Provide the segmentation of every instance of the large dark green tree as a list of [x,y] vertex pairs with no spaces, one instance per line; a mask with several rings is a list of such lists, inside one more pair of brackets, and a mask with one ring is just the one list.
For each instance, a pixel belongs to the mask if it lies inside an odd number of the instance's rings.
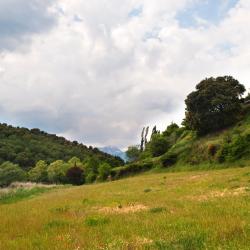
[[208,78],[200,82],[196,87],[196,91],[190,93],[185,101],[186,105],[186,116],[184,121],[184,125],[190,129],[197,131],[198,135],[202,135],[219,130],[233,124],[236,121],[241,110],[241,97],[245,91],[244,85],[240,84],[237,80],[230,76],[223,76],[225,77]]

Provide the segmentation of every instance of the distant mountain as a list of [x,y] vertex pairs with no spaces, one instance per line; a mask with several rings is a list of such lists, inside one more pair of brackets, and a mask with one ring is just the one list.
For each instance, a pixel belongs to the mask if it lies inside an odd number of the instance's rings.
[[99,148],[99,150],[103,152],[114,156],[118,156],[119,157],[125,161],[127,160],[127,158],[126,153],[119,149],[120,148],[110,146],[106,146],[106,147]]

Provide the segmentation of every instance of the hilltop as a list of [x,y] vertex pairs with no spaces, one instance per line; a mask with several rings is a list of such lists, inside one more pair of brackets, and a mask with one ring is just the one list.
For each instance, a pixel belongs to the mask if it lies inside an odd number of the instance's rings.
[[0,124],[0,164],[7,161],[17,164],[22,168],[26,170],[35,166],[38,161],[42,160],[49,164],[57,160],[67,161],[74,157],[78,157],[80,160],[85,161],[89,158],[93,157],[102,162],[106,162],[112,166],[118,166],[123,165],[123,160],[118,157],[110,155],[90,146],[90,148],[76,141],[71,142],[63,137],[60,137],[56,135],[47,133],[36,128],[31,130],[26,128],[15,127],[5,124]]

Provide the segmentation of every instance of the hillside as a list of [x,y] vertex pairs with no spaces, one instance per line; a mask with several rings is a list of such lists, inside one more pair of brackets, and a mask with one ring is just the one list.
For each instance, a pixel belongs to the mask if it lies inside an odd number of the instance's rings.
[[170,173],[146,174],[113,182],[75,187],[69,187],[54,189],[35,197],[16,199],[14,195],[9,201],[5,198],[0,199],[0,249],[23,249],[27,250],[40,249],[110,249],[179,249],[187,250],[200,249],[249,249],[250,235],[250,215],[249,211],[250,203],[250,167],[219,170]]
[[5,124],[0,124],[0,164],[6,161],[9,161],[17,164],[24,169],[28,169],[32,167],[40,160],[45,160],[48,164],[54,161],[59,160],[67,161],[73,157],[77,157],[83,161],[90,157],[94,157],[103,162],[106,162],[112,166],[118,166],[123,165],[123,161],[119,157],[115,157],[100,151],[96,148],[88,147],[76,141],[72,142],[61,137],[41,131],[38,129],[31,129],[15,127]]
[[221,130],[215,133],[211,133],[205,136],[197,136],[194,132],[190,131],[184,131],[169,150],[167,154],[173,154],[177,155],[176,165],[181,165],[185,164],[192,165],[196,165],[205,164],[209,165],[220,164],[228,164],[236,162],[242,162],[242,163],[250,161],[250,110],[248,105],[245,109],[241,119],[233,126],[226,129]]
[[[179,127],[172,123],[166,130],[161,133],[156,134],[156,141],[150,141],[146,146],[145,150],[140,154],[137,160],[125,166],[116,168],[112,170],[112,177],[117,178],[149,170],[153,168],[166,168],[170,171],[201,169],[223,168],[235,165],[246,166],[250,164],[250,105],[246,105],[238,122],[232,126],[204,136],[199,136],[194,132],[183,127]],[[160,156],[154,157],[151,153],[157,150],[160,151]],[[164,151],[162,141],[167,144],[167,148]]]
[[[173,154],[177,155],[176,165],[193,165],[191,166],[200,165],[207,165],[238,163],[242,162],[242,163],[250,161],[250,106],[245,107],[245,112],[240,120],[234,125],[228,128],[219,131],[214,133],[211,133],[205,136],[197,136],[194,132],[190,131],[185,131],[178,137],[177,135],[176,141],[171,148],[170,148],[165,156],[168,154]],[[163,160],[164,162],[164,156],[162,156]]]

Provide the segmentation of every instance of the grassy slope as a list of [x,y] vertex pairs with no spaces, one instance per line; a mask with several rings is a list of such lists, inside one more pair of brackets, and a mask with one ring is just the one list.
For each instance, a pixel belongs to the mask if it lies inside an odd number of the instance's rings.
[[0,249],[81,249],[212,249],[249,249],[250,235],[250,167],[219,170],[171,173],[161,173],[155,174],[149,173],[135,177],[112,182],[79,187],[72,187],[61,190],[55,190],[39,196],[12,204],[0,205]]
[[[114,168],[112,171],[112,175],[116,178],[121,178],[125,176],[131,176],[141,172],[147,171],[153,168],[153,172],[166,171],[171,172],[201,170],[221,169],[231,167],[238,166],[242,167],[250,165],[250,105],[245,107],[244,115],[240,121],[233,126],[217,132],[216,133],[212,133],[202,137],[197,137],[195,133],[191,131],[184,131],[176,140],[173,146],[162,156],[153,158],[151,156],[134,163],[120,167]],[[169,154],[173,154],[177,156],[176,164],[165,166],[162,163],[162,159]],[[224,160],[221,160],[222,153],[225,148],[229,149],[227,154],[224,154]],[[215,151],[212,155],[210,151],[211,146],[215,148]],[[242,142],[237,144],[239,138],[244,139],[244,145]],[[145,164],[149,166],[145,168]]]
[[[246,107],[247,113],[243,119],[235,125],[229,128],[223,130],[216,133],[212,133],[206,136],[199,138],[197,138],[193,132],[185,132],[182,137],[178,139],[176,143],[170,150],[172,152],[178,155],[177,168],[183,169],[183,166],[186,170],[189,164],[191,168],[203,168],[217,167],[219,168],[234,165],[236,161],[238,165],[248,165],[250,161],[250,144],[248,149],[240,150],[236,153],[237,157],[231,159],[227,158],[225,160],[224,165],[219,166],[218,158],[221,150],[226,143],[225,141],[229,139],[232,141],[228,144],[233,144],[235,140],[239,137],[245,137],[250,135],[250,107]],[[216,151],[215,155],[209,155],[209,146],[212,145],[216,146]],[[155,158],[156,165],[157,163],[158,165],[159,159]]]

